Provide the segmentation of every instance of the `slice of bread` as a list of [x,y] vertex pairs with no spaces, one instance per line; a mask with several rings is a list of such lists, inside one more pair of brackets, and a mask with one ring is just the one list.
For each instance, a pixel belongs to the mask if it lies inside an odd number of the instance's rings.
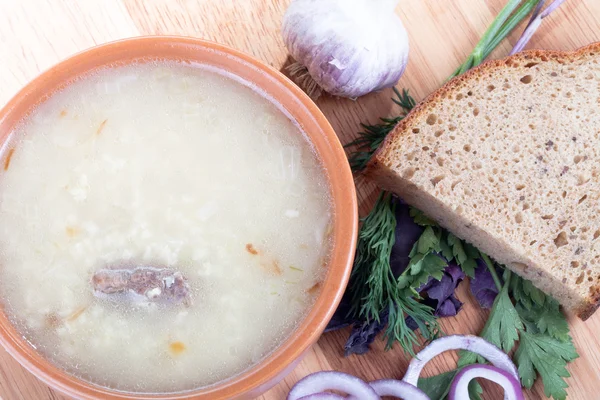
[[449,82],[416,107],[392,132],[371,160],[365,173],[383,188],[396,193],[458,236],[470,242],[556,299],[583,319],[589,318],[600,304],[600,42],[572,52],[527,51],[505,59],[488,62]]

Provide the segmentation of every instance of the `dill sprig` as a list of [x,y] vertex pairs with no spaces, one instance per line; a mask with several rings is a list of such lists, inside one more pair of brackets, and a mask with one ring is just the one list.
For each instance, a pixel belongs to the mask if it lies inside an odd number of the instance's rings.
[[421,335],[428,340],[435,338],[440,330],[437,320],[431,307],[420,303],[412,295],[408,295],[406,291],[415,290],[408,284],[400,286],[398,280],[394,275],[390,267],[390,254],[395,241],[395,230],[396,226],[395,209],[391,194],[382,191],[371,213],[363,219],[358,241],[355,261],[349,284],[352,305],[350,311],[356,319],[369,321],[374,320],[380,322],[381,315],[387,312],[388,318],[388,325],[384,334],[388,347],[392,346],[394,342],[399,342],[403,349],[414,356],[414,346],[418,344],[418,338],[414,330],[410,328],[407,322],[407,318],[412,319],[420,329]]
[[391,348],[395,342],[399,343],[401,347],[413,357],[415,356],[414,347],[419,345],[418,336],[415,329],[414,331],[407,323],[409,317],[415,323],[421,335],[426,341],[430,341],[438,337],[441,331],[437,318],[433,313],[433,309],[429,306],[419,302],[417,298],[410,296],[403,296],[395,304],[391,298],[388,305],[389,311],[388,324],[384,333],[384,338],[386,341],[386,348]]
[[414,98],[410,96],[408,90],[404,89],[400,92],[397,88],[393,88],[396,97],[392,97],[392,101],[396,104],[400,106],[402,110],[399,116],[392,118],[380,118],[382,123],[373,125],[361,124],[364,131],[360,132],[357,138],[343,147],[356,147],[354,151],[349,155],[349,161],[353,172],[357,173],[364,169],[375,151],[399,121],[401,121],[416,104]]
[[395,206],[391,202],[391,195],[382,191],[371,212],[362,221],[362,225],[359,234],[355,260],[349,283],[352,304],[351,312],[355,317],[370,320],[374,319],[379,321],[381,312],[387,304],[387,297],[394,297],[397,290],[397,285],[390,267],[390,255],[395,239],[395,229],[396,225]]
[[[413,282],[407,282],[405,274],[396,279],[390,267],[390,257],[395,238],[395,208],[390,194],[384,191],[380,195],[373,209],[363,220],[359,235],[354,265],[348,289],[351,301],[351,314],[358,320],[379,322],[382,315],[388,314],[388,325],[385,333],[388,348],[396,341],[410,354],[414,354],[413,346],[417,343],[417,337],[414,331],[407,326],[407,318],[412,319],[425,339],[434,338],[440,330],[432,308],[419,302],[420,299]],[[542,0],[510,0],[490,26],[467,59],[450,77],[454,77],[480,64],[500,43]],[[348,156],[353,171],[358,172],[364,169],[375,151],[393,129],[410,111],[417,104],[405,88],[402,92],[394,88],[394,92],[397,97],[392,99],[401,109],[401,114],[393,118],[381,118],[382,123],[374,125],[361,124],[364,130],[357,139],[347,144],[346,147],[354,146],[355,150]],[[453,236],[452,247],[453,256],[458,259],[462,257],[461,249],[467,246]],[[461,266],[470,270],[467,264]],[[425,257],[416,253],[415,257]]]

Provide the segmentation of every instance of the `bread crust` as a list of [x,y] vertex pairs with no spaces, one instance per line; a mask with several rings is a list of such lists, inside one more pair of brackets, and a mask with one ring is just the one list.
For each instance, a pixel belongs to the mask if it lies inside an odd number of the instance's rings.
[[[442,87],[432,93],[416,106],[403,120],[399,122],[377,150],[367,165],[364,174],[367,178],[374,180],[380,187],[393,191],[397,186],[397,177],[385,164],[394,157],[393,143],[400,137],[409,133],[415,122],[420,121],[429,114],[431,110],[437,106],[447,98],[464,88],[467,83],[479,78],[485,79],[486,75],[498,70],[528,62],[544,62],[548,61],[571,62],[590,56],[597,55],[600,51],[600,41],[571,51],[529,50],[497,60],[490,60],[445,83]],[[578,317],[586,321],[600,306],[600,283],[592,287],[588,296],[584,301],[572,308]],[[412,190],[405,184],[403,190]],[[401,196],[405,193],[397,193]]]

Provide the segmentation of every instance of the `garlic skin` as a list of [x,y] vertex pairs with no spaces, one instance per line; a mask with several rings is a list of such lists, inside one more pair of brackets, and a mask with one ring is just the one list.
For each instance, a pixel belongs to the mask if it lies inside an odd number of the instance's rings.
[[311,77],[322,89],[335,96],[355,98],[377,90],[395,85],[403,73],[408,59],[409,47],[407,33],[401,21],[394,11],[397,0],[293,0],[283,17],[282,32],[283,40],[291,55],[299,63],[306,67]]

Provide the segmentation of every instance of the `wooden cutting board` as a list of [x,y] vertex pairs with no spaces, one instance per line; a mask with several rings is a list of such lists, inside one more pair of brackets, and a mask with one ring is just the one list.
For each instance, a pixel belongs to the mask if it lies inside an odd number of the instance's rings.
[[[280,22],[289,0],[23,0],[19,1],[0,1],[0,106],[4,105],[23,85],[43,70],[78,51],[109,41],[138,35],[184,35],[210,39],[246,52],[277,68],[284,64],[287,55],[279,33]],[[408,30],[411,46],[410,62],[398,87],[410,89],[412,95],[420,99],[438,87],[465,58],[507,0],[402,0],[397,10]],[[292,385],[300,378],[311,372],[332,369],[348,372],[369,380],[387,377],[400,378],[404,373],[408,359],[398,347],[385,353],[381,341],[377,341],[368,355],[343,358],[342,349],[348,330],[325,334],[303,361],[284,381],[260,398],[266,400],[283,399]],[[546,21],[528,47],[552,49],[573,49],[600,39],[600,0],[569,0]],[[569,398],[576,400],[600,399],[600,311],[586,322],[570,317],[572,333],[580,358],[570,365],[571,378],[567,379]],[[390,100],[391,89],[353,101],[326,97],[319,100],[318,105],[329,119],[344,144],[354,138],[361,122],[375,122],[379,116],[392,115],[398,111]],[[16,363],[4,350],[0,350],[0,396],[6,400],[23,400],[67,399],[49,388]],[[479,333],[488,312],[479,310],[463,282],[457,296],[466,303],[458,317],[445,319],[442,324],[446,333]],[[375,185],[358,180],[358,190],[362,213],[367,212],[376,195]],[[447,354],[431,362],[425,372],[431,374],[452,368],[456,360],[455,354]],[[517,38],[516,32],[492,55],[499,58],[508,52]],[[545,398],[539,382],[527,395],[529,399]],[[487,398],[501,398],[498,392],[491,391]]]

